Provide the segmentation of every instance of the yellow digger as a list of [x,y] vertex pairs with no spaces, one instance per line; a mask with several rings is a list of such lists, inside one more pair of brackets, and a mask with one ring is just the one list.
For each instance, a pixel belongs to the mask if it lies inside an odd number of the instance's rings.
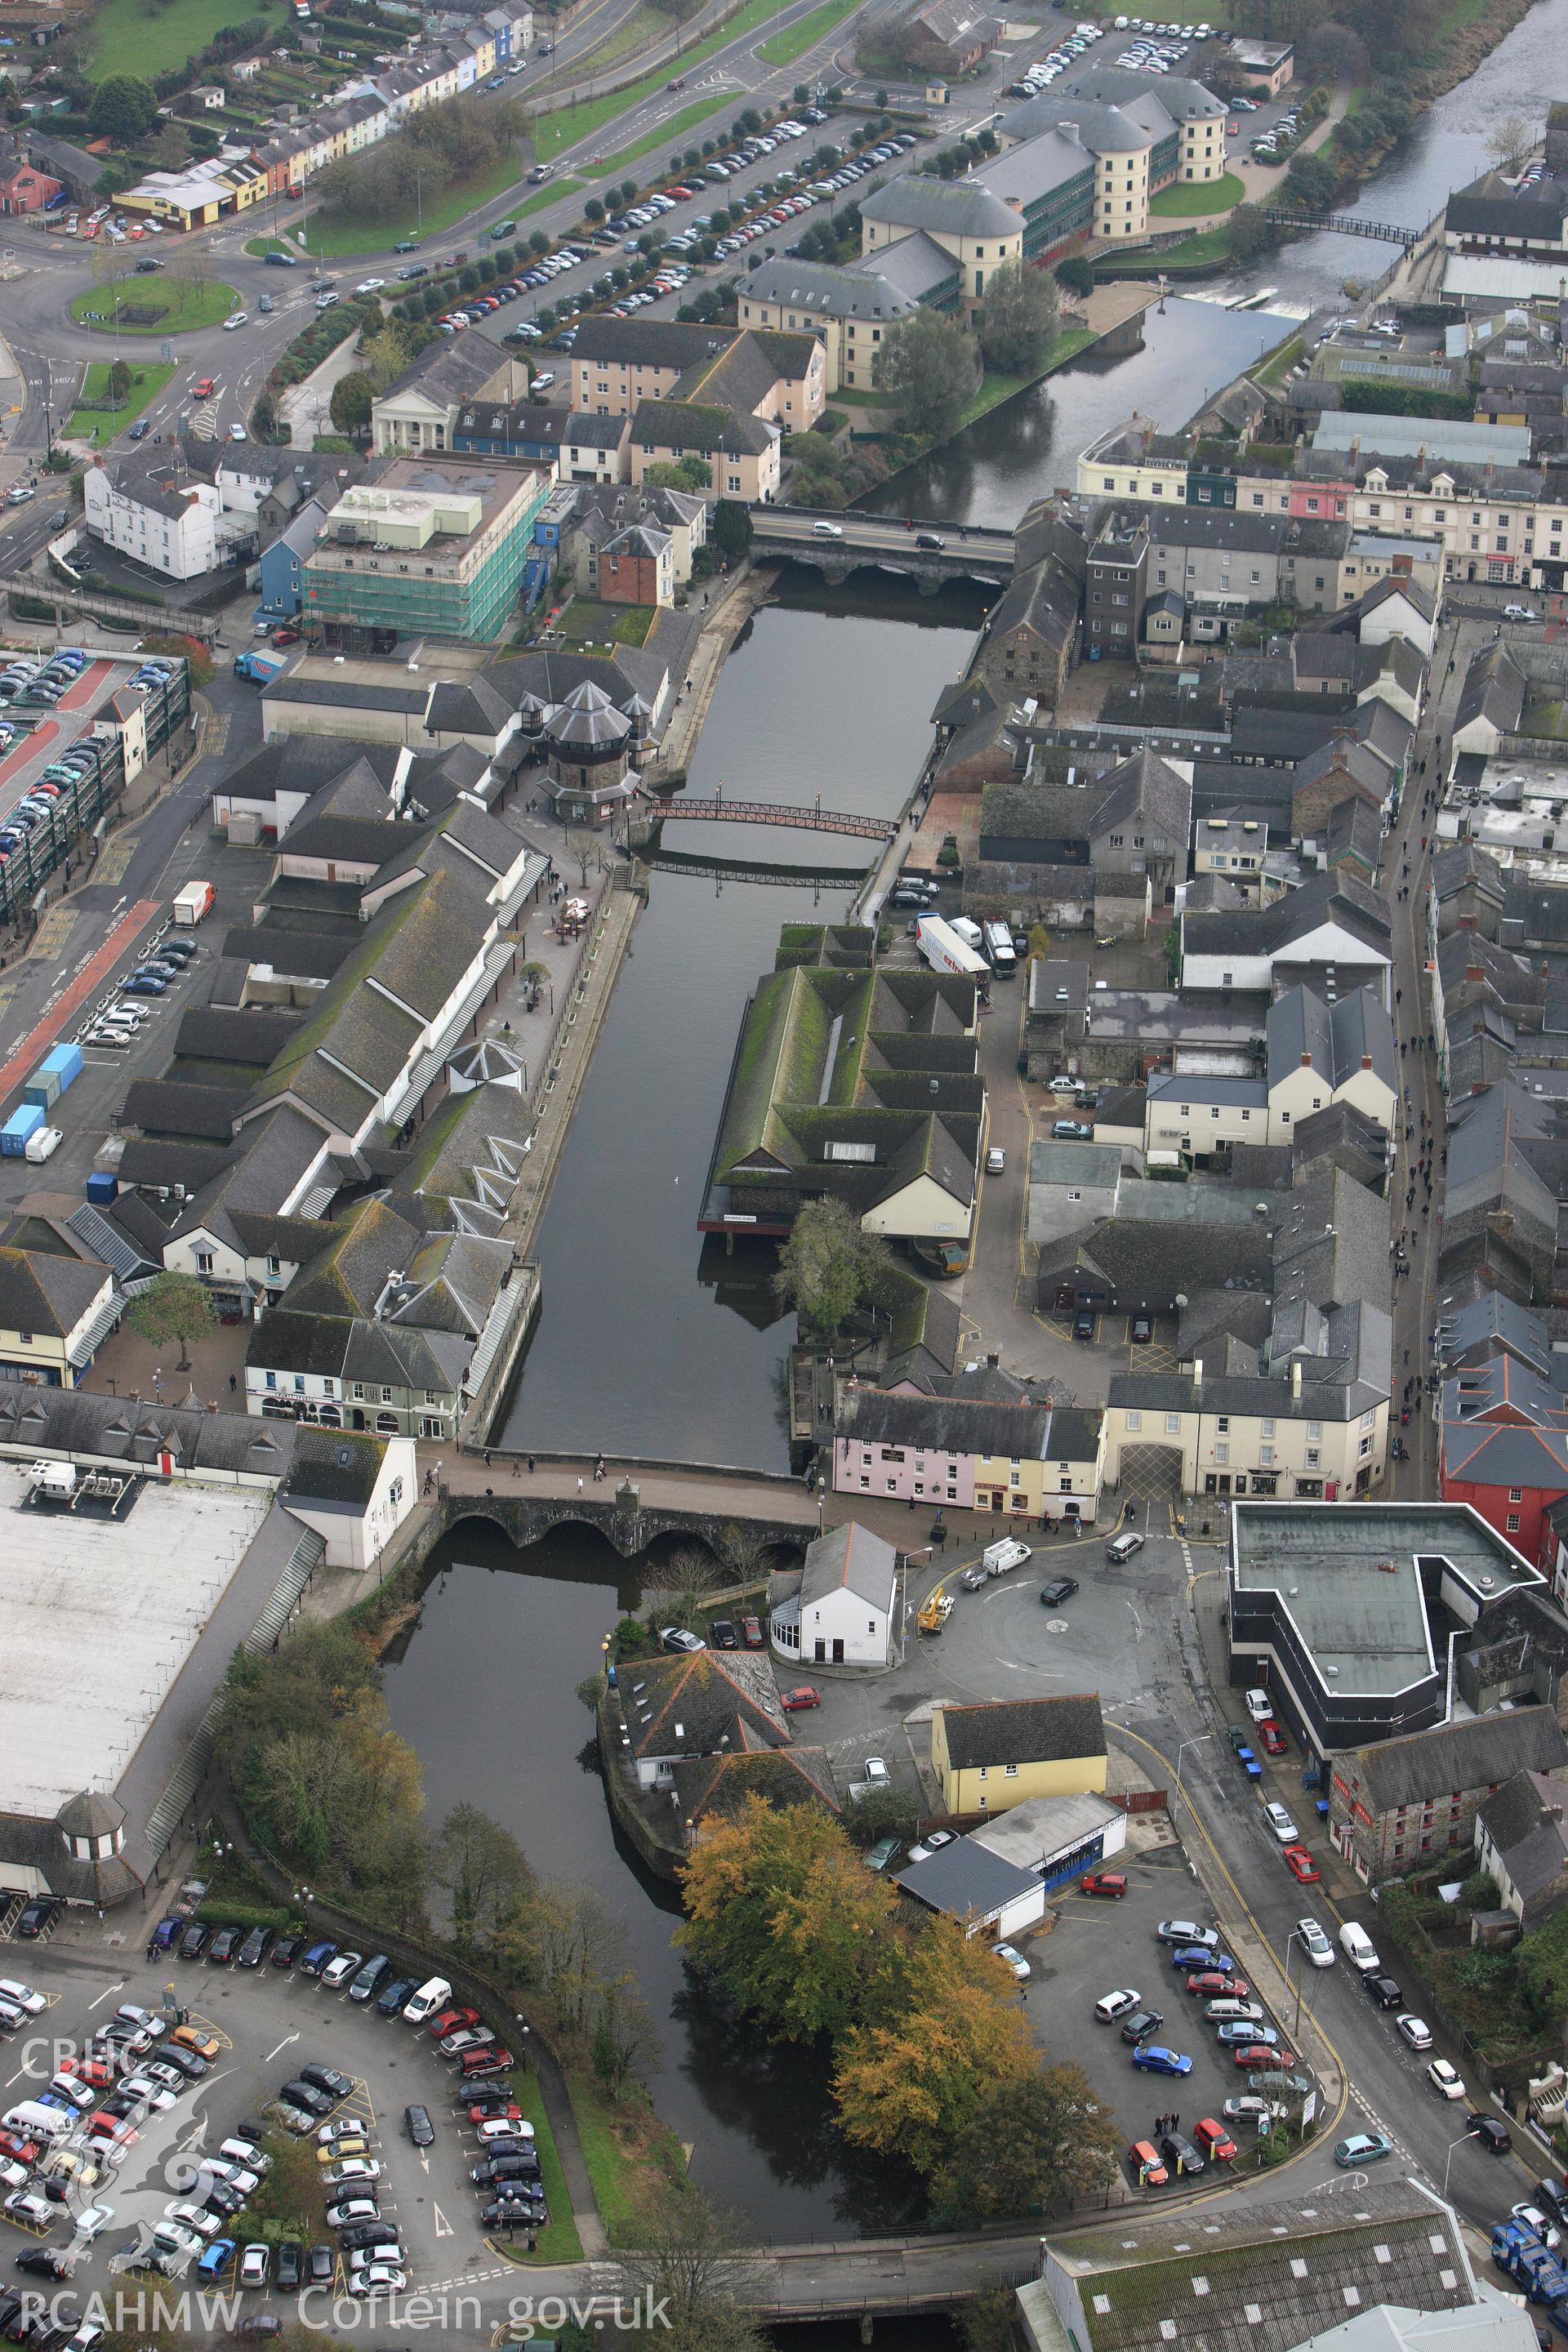
[[935,1635],[942,1631],[954,1605],[954,1598],[942,1582],[937,1585],[921,1606],[917,1618],[918,1632],[923,1635]]

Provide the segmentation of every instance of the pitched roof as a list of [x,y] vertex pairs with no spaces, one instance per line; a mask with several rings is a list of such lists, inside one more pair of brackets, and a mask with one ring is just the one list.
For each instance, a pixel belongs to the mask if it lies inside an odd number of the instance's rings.
[[50,1253],[8,1247],[0,1247],[0,1328],[66,1339],[110,1280],[107,1266]]
[[999,236],[1010,239],[1019,235],[1020,216],[976,179],[948,182],[921,173],[900,174],[860,201],[861,218],[917,230],[931,230],[967,236]]
[[1107,1748],[1098,1692],[1029,1699],[1005,1699],[942,1708],[948,1758],[955,1769],[1039,1761],[1063,1760],[1104,1755]]
[[799,1595],[803,1605],[824,1600],[835,1591],[845,1591],[886,1612],[891,1609],[896,1584],[896,1552],[894,1547],[852,1519],[816,1539],[807,1549]]
[[792,1737],[767,1661],[745,1653],[705,1652],[660,1655],[630,1663],[619,1671],[618,1685],[632,1752],[640,1758],[712,1756],[726,1747],[753,1750],[787,1747]]
[[1426,1801],[1433,1795],[1490,1787],[1522,1770],[1550,1771],[1568,1764],[1568,1741],[1553,1710],[1538,1705],[1458,1721],[1369,1745],[1354,1751],[1353,1769],[1372,1812],[1379,1813]]

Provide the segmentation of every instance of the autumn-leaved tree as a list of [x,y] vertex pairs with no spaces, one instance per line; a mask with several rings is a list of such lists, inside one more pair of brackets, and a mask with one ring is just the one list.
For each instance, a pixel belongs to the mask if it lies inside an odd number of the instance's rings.
[[956,2227],[1016,2217],[1105,2185],[1115,2174],[1121,2144],[1113,2121],[1080,2066],[1065,2063],[1005,2074],[984,2087],[969,2120],[949,2141],[932,2182],[933,2201],[944,2221]]
[[776,2040],[806,2041],[840,2034],[860,2020],[880,2011],[896,1965],[900,1940],[892,1931],[895,1897],[881,1879],[869,1873],[835,1819],[816,1807],[779,1808],[752,1798],[730,1822],[709,1825],[682,1873],[688,1918],[677,1936],[699,1968],[714,1978],[731,2000]]
[[905,1956],[899,2007],[885,2023],[870,2022],[853,2031],[840,2044],[833,2084],[842,2129],[852,2142],[889,2155],[897,2153],[927,2175],[938,2170],[954,2137],[963,2132],[998,2084],[1037,2072],[1039,2061],[1025,2017],[1011,1998],[1012,1979],[994,1953],[966,1937],[959,1923],[938,1917],[923,1927]]
[[453,1938],[459,1949],[483,1956],[493,1952],[499,1937],[515,1916],[531,1891],[534,1875],[518,1842],[499,1822],[464,1801],[453,1808],[444,1821],[432,1854],[434,1875],[448,1895]]

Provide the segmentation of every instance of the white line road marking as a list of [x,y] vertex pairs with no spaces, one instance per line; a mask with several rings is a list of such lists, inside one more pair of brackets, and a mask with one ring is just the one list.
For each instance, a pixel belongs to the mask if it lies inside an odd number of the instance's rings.
[[268,2054],[264,2062],[268,2063],[279,2055],[282,2050],[300,2039],[300,2033],[297,2032],[282,2040]]
[[454,2234],[453,2225],[446,2218],[438,2206],[433,2205],[431,2210],[434,2218],[436,2235],[439,2237]]
[[120,1990],[124,1989],[124,1980],[111,1986],[89,2004],[89,2011],[94,2010]]

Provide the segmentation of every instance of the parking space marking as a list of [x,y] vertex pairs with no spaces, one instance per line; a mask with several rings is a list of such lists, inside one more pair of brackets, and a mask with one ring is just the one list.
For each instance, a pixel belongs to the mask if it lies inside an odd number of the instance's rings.
[[235,2047],[232,2039],[217,2022],[202,2012],[192,2011],[187,2013],[187,2021],[190,2025],[209,2034],[219,2042],[222,2049],[230,2051]]
[[435,2225],[435,2233],[437,2238],[454,2234],[454,2225],[447,2219],[438,2205],[433,2203],[431,2209]]
[[296,2032],[279,2042],[274,2049],[266,2054],[263,2063],[269,2063],[285,2049],[300,2039],[300,2032]]
[[89,2011],[94,2011],[106,2000],[112,1998],[119,1991],[124,1990],[124,1979],[108,1988],[94,2000],[88,2004]]

